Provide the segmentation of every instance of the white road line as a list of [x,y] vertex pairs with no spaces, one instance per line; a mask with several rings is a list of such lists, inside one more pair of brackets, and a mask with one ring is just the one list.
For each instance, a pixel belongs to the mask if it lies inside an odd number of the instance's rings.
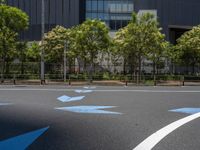
[[165,137],[172,132],[178,128],[189,122],[190,122],[200,117],[200,113],[195,113],[197,114],[194,114],[179,120],[172,123],[161,129],[153,134],[147,138],[141,143],[136,147],[132,150],[150,150],[157,144]]
[[[99,89],[101,90],[92,90],[95,92],[132,92],[147,93],[200,93],[200,89],[199,91],[195,90],[194,91],[192,90],[119,90],[115,89],[111,90],[107,89],[103,90]],[[50,89],[46,88],[29,88],[31,89],[27,88],[28,89],[24,88],[3,88],[1,89],[0,87],[0,91],[62,91],[66,92],[65,91],[73,92],[77,89],[58,89],[48,88]]]

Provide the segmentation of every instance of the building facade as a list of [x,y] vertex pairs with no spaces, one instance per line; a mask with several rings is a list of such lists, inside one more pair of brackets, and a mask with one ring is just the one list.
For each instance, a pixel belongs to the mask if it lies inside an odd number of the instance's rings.
[[[80,6],[78,5],[85,5],[79,0],[45,0],[45,32],[47,32],[57,25],[61,25],[66,27],[70,27],[79,24],[83,18],[80,17],[79,13],[82,14],[84,10],[79,11]],[[30,23],[29,30],[26,31],[21,34],[20,37],[22,40],[26,40],[30,41],[37,40],[37,41],[41,39],[41,14],[42,6],[41,8],[42,3],[41,0],[7,0],[7,3],[12,6],[18,7],[24,11],[28,14]]]
[[112,0],[114,1],[106,0],[86,0],[86,7],[85,16],[86,20],[88,18],[93,19],[97,18],[103,21],[109,26],[111,30],[115,31],[127,25],[128,21],[131,19],[131,15],[134,10],[134,7],[133,0]]
[[[105,22],[109,26],[111,30],[115,31],[120,28],[126,26],[128,22],[131,18],[131,14],[134,10],[136,12],[149,11],[155,13],[165,34],[167,39],[174,43],[178,37],[186,31],[199,24],[200,24],[200,0],[45,0],[45,32],[47,32],[57,25],[61,25],[66,27],[70,27],[79,24],[88,18],[95,19],[93,18],[98,18]],[[17,7],[25,11],[30,17],[30,26],[28,31],[22,33],[20,38],[23,40],[41,40],[41,0],[6,0],[9,5]]]

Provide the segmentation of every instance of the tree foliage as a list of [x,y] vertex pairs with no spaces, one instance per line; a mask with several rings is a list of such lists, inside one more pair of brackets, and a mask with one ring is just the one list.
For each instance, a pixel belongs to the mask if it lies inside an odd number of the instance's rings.
[[63,69],[64,63],[64,57],[66,57],[69,67],[69,72],[71,72],[71,68],[75,61],[75,58],[77,58],[77,52],[75,48],[74,49],[74,45],[76,34],[76,27],[74,27],[67,29],[61,26],[57,26],[54,28],[45,35],[43,39],[42,46],[44,48],[45,52],[45,61],[48,62],[60,63],[61,65],[61,72]]
[[6,0],[0,0],[0,5],[2,5],[6,3]]
[[43,41],[43,45],[42,45],[44,48],[46,57],[46,61],[57,62],[62,62],[64,55],[64,50],[65,42],[68,43],[69,43],[70,31],[71,33],[70,29],[67,29],[61,26],[57,26],[54,28],[45,35]]
[[76,39],[76,44],[78,49],[79,47],[81,51],[80,52],[81,56],[85,57],[85,58],[90,64],[94,64],[96,57],[97,59],[98,54],[103,52],[107,50],[109,46],[110,39],[108,34],[109,30],[105,23],[100,21],[101,20],[87,20],[83,23],[82,23],[78,29]]
[[200,25],[193,28],[193,29],[183,34],[177,41],[178,44],[177,45],[175,48],[178,52],[179,59],[181,63],[186,65],[189,66],[193,66],[193,72],[196,65],[200,64]]
[[26,58],[28,62],[39,62],[40,60],[40,48],[39,43],[35,42],[30,43],[32,44],[27,48],[26,54]]
[[[8,67],[9,60],[10,61],[13,59],[16,52],[16,45],[17,37],[19,32],[25,29],[27,29],[28,25],[28,16],[24,12],[17,8],[5,5],[6,4],[1,4],[0,7],[0,53],[2,61],[3,65],[2,63],[1,73],[4,73],[6,62]],[[7,72],[10,70],[6,69]]]
[[159,30],[154,30],[156,31],[152,32],[151,39],[152,44],[150,45],[149,46],[146,54],[146,58],[151,61],[152,61],[153,65],[153,73],[155,76],[156,70],[158,73],[159,67],[164,61],[165,61],[168,56],[168,52],[170,48],[170,44],[165,39],[165,35],[160,32]]
[[132,19],[128,25],[118,31],[115,38],[115,42],[120,52],[121,50],[124,57],[124,58],[132,67],[132,72],[134,72],[137,70],[140,75],[141,71],[141,63],[145,58],[151,60],[156,65],[160,59],[160,58],[164,56],[165,48],[168,44],[165,40],[165,36],[159,31],[162,30],[158,27],[158,23],[153,14],[147,13],[140,15],[135,14],[137,13],[133,13],[132,18]]

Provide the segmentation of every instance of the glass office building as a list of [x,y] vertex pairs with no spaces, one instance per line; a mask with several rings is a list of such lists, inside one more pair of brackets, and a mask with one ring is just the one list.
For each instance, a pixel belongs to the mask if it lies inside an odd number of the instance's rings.
[[134,7],[133,0],[86,0],[86,15],[85,15],[87,20],[87,18],[94,19],[99,19],[103,21],[109,26],[111,30],[118,30],[118,29],[127,25],[128,21],[130,21],[132,12],[134,11]]

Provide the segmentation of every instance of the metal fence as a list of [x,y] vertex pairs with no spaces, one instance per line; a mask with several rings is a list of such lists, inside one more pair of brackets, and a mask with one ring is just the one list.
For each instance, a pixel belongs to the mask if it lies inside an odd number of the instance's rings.
[[[172,75],[155,75],[157,76],[149,75],[142,75],[141,77],[137,76],[130,75],[110,74],[103,74],[93,75],[92,78],[92,83],[90,77],[88,74],[67,74],[67,80],[64,80],[64,78],[62,74],[45,74],[45,80],[44,84],[53,84],[74,85],[84,85],[88,84],[105,85],[114,85],[135,86],[139,85],[152,86],[182,86],[189,85],[193,86],[196,85],[200,85],[200,76],[194,76]],[[40,75],[38,74],[6,74],[2,76],[1,77],[0,84],[11,84],[15,85],[30,84],[41,84]]]
[[[158,74],[154,76],[151,72],[146,73],[144,67],[142,67],[142,72],[140,77],[138,74],[138,72],[132,73],[132,69],[130,66],[118,65],[112,65],[108,64],[106,65],[102,65],[96,64],[92,71],[92,77],[90,73],[91,71],[90,65],[69,65],[68,63],[66,70],[67,70],[66,77],[65,81],[64,74],[64,69],[62,63],[45,63],[45,84],[67,84],[72,85],[87,84],[91,84],[91,78],[94,84],[113,85],[173,85],[177,86],[192,85],[200,85],[200,76],[197,72],[195,75],[172,75],[169,70],[165,71],[161,70],[157,72]],[[1,71],[0,78],[1,84],[41,84],[40,73],[40,62],[27,62],[25,63],[10,63],[5,73],[2,73],[2,64],[0,64],[0,73]]]

